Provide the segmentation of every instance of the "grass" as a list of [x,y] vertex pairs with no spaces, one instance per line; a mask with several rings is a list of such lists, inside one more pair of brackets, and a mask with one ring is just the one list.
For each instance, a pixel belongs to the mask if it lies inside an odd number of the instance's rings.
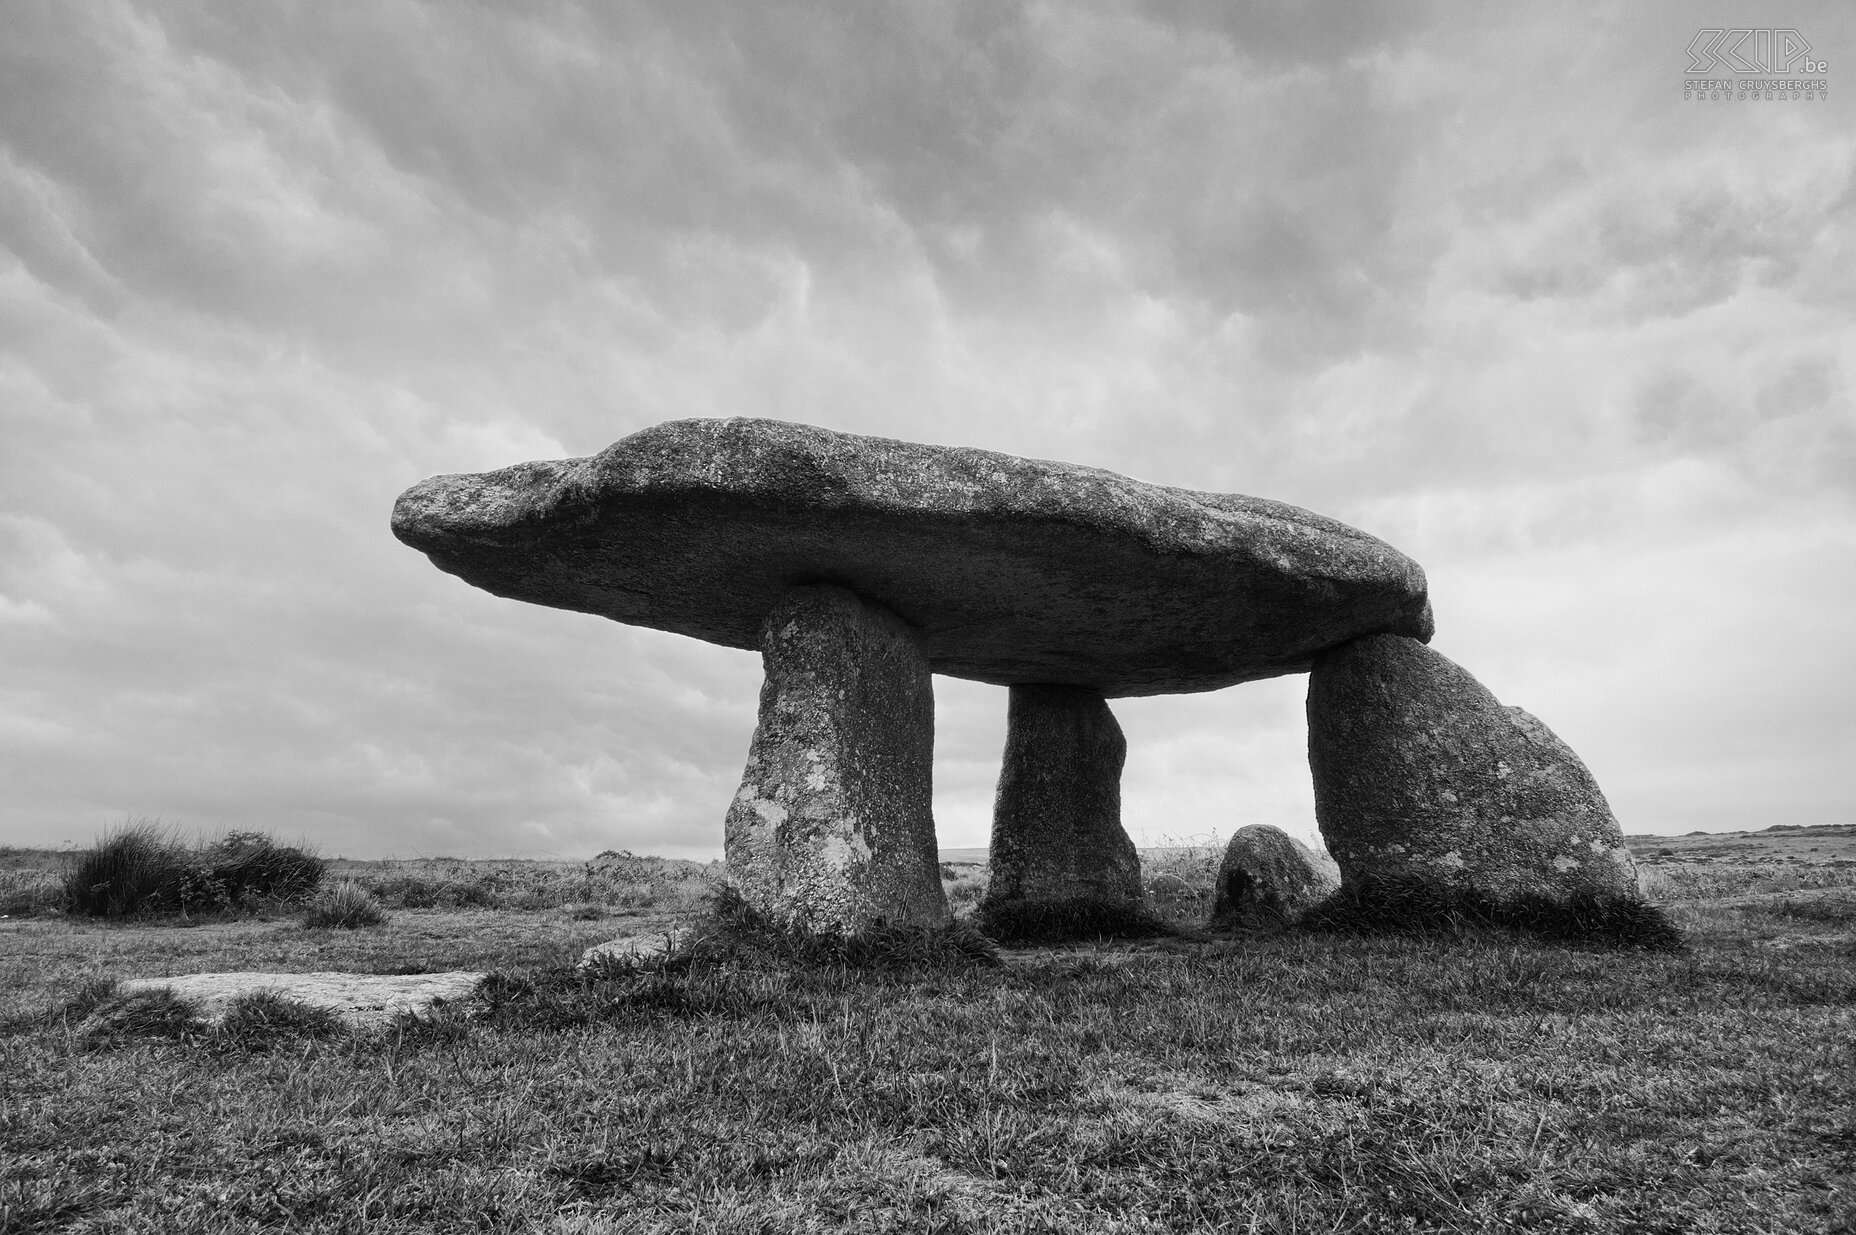
[[1018,899],[980,902],[972,918],[980,931],[1001,943],[1025,945],[1099,940],[1104,941],[1152,938],[1172,934],[1176,930],[1145,902],[1126,902],[1087,897],[1059,899]]
[[1518,931],[1542,940],[1606,946],[1680,950],[1682,935],[1662,909],[1638,898],[1582,896],[1563,901],[1533,894],[1499,902],[1471,892],[1447,892],[1430,884],[1377,881],[1348,886],[1300,917],[1295,924],[1300,931],[1366,935],[1450,933],[1490,929]]
[[[192,926],[50,917],[0,924],[0,1119],[0,1230],[345,1231],[1276,1231],[1837,1232],[1856,1208],[1856,894],[1849,886],[1669,901],[1663,907],[1689,941],[1685,951],[1569,949],[1467,924],[1452,933],[1393,936],[1279,933],[1229,940],[1004,953],[1000,965],[953,953],[806,952],[725,907],[664,961],[574,969],[586,944],[675,922],[683,902],[581,920],[574,909],[407,908],[374,932],[303,932],[292,919],[229,918]],[[289,1008],[256,1008],[236,1034],[150,1003],[108,1032],[77,1032],[115,999],[109,976],[230,968],[387,970],[396,967],[494,969],[482,1012],[407,1019],[383,1036],[303,1024]]]
[[1711,862],[1685,862],[1673,865],[1639,864],[1639,881],[1647,897],[1660,901],[1707,901],[1729,897],[1803,891],[1847,886],[1856,881],[1856,868],[1834,862],[1821,865],[1762,863],[1719,863]]
[[125,827],[101,839],[93,848],[73,857],[64,871],[65,908],[94,917],[121,917],[178,905],[183,877],[189,867],[183,850],[170,836],[146,822]]
[[328,863],[300,847],[282,846],[261,832],[234,830],[204,849],[200,856],[208,878],[234,906],[255,899],[270,899],[285,902],[298,901],[313,894],[322,881]]
[[988,870],[983,864],[969,862],[942,862],[940,866],[944,893],[952,912],[960,916],[970,915],[983,897],[988,883]]
[[152,1041],[202,1042],[218,1050],[264,1051],[305,1038],[327,1038],[343,1035],[347,1028],[338,1013],[267,989],[236,997],[216,1024],[209,1022],[195,1004],[163,988],[129,992],[120,991],[112,980],[89,982],[63,1007],[43,1020],[63,1026],[85,1049],[96,1050]]
[[1220,838],[1210,834],[1187,837],[1167,837],[1163,845],[1141,852],[1141,858],[1149,908],[1160,921],[1179,927],[1194,928],[1203,926],[1209,913],[1218,870],[1223,858],[1226,843]]
[[[174,832],[148,820],[128,824],[100,838],[91,848],[65,857],[58,880],[57,908],[86,916],[116,918],[159,912],[224,912],[261,901],[288,902],[304,899],[317,888],[327,864],[302,848],[282,846],[260,832],[234,831],[212,843],[188,845]],[[38,904],[32,910],[42,912],[50,905]]]
[[365,888],[356,882],[343,880],[322,891],[314,900],[304,918],[305,926],[311,928],[336,928],[351,929],[383,925],[389,918],[378,900]]
[[572,909],[590,917],[641,909],[694,911],[721,881],[721,863],[700,863],[608,851],[583,863],[510,860],[477,862],[446,858],[336,863],[331,872],[361,885],[389,909],[475,908],[529,910]]
[[86,1046],[150,1039],[185,1039],[201,1035],[207,1029],[196,1007],[163,988],[129,994],[100,991],[93,987],[82,992],[66,1012],[65,1023],[70,1024],[71,1013],[84,1008],[84,1015],[75,1030]]
[[341,1017],[330,1009],[292,999],[273,991],[261,990],[242,995],[235,1000],[213,1032],[220,1044],[250,1051],[270,1050],[306,1038],[328,1038],[343,1035],[345,1027]]
[[877,969],[893,967],[940,967],[998,963],[998,946],[967,921],[957,921],[945,929],[905,925],[886,925],[856,934],[813,934],[778,924],[752,907],[733,888],[723,887],[712,893],[703,913],[695,917],[666,958],[651,963],[652,967],[745,963]]
[[30,917],[62,910],[65,903],[65,891],[62,879],[54,872],[39,869],[9,870],[0,869],[0,918]]

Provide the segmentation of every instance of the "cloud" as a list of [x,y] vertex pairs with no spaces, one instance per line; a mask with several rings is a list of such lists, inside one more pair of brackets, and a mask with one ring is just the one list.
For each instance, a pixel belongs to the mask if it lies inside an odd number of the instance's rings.
[[[1565,732],[1637,829],[1850,818],[1853,804],[1828,752],[1856,735],[1836,689],[1835,625],[1848,607],[1856,427],[1846,355],[1856,157],[1845,102],[1696,105],[1679,99],[1690,11],[1190,4],[681,4],[667,9],[388,2],[341,14],[286,4],[154,5],[26,6],[0,49],[0,814],[5,840],[76,838],[125,815],[304,833],[341,852],[713,852],[754,721],[754,657],[489,597],[431,569],[386,533],[392,497],[422,476],[592,451],[672,416],[756,415],[1095,464],[1161,482],[1289,499],[1380,533],[1428,566],[1445,651]],[[1119,704],[1132,743],[1124,797],[1138,836],[1185,836],[1262,820],[1312,835],[1294,680],[1204,697]],[[982,843],[1003,732],[1003,692],[939,682],[939,806],[948,843]],[[1820,50],[1852,43],[1856,18],[1825,9],[1805,33]]]

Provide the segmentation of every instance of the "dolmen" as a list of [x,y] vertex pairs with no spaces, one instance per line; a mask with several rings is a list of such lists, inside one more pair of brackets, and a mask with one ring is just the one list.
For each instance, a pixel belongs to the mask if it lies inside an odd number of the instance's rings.
[[1634,875],[1616,823],[1579,761],[1531,716],[1502,708],[1464,672],[1425,646],[1434,625],[1419,565],[1365,532],[1281,502],[1153,485],[1096,468],[855,435],[774,420],[674,420],[630,435],[594,456],[427,479],[398,498],[392,530],[441,569],[495,594],[760,652],[765,671],[756,730],[724,830],[728,880],[752,906],[782,923],[813,932],[853,933],[881,924],[946,925],[932,812],[933,673],[1008,687],[1006,750],[994,809],[988,905],[1140,903],[1140,862],[1121,822],[1119,784],[1126,746],[1108,699],[1209,690],[1286,674],[1310,672],[1309,721],[1319,825],[1347,886],[1397,876],[1473,891],[1634,894]]

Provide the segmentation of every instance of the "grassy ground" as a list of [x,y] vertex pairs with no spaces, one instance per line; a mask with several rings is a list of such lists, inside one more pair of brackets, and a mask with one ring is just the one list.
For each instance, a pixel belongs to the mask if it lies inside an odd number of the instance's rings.
[[[1383,941],[1294,935],[1007,953],[1006,964],[868,971],[712,960],[666,971],[575,975],[570,964],[590,942],[655,929],[686,910],[681,891],[661,905],[603,906],[572,897],[551,908],[400,908],[378,929],[312,932],[286,916],[111,926],[45,915],[0,924],[0,1231],[1248,1231],[1850,1231],[1856,1208],[1856,883],[1825,857],[1807,877],[1690,880],[1677,856],[1649,854],[1644,871],[1691,944],[1679,954],[1549,948],[1497,935]],[[94,978],[229,969],[497,969],[487,1013],[407,1024],[382,1038],[275,1031],[232,1040],[184,1028],[88,1038],[58,1009]],[[955,864],[950,888],[976,874]]]

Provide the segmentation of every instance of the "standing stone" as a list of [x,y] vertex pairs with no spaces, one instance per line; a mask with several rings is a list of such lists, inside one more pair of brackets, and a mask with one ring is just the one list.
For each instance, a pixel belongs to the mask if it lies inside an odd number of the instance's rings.
[[1537,719],[1519,708],[1506,708],[1464,669],[1413,639],[1373,634],[1319,655],[1310,676],[1307,706],[1310,758],[1319,828],[1349,890],[1397,884],[1423,885],[1446,895],[1467,893],[1500,904],[1530,895],[1561,901],[1588,896],[1609,900],[1639,898],[1633,861],[1603,794],[1576,755]]
[[1006,744],[995,803],[986,906],[995,908],[1008,902],[1096,902],[1113,905],[1141,903],[1140,859],[1120,820],[1120,778],[1126,755],[1126,741],[1102,694],[1092,688],[1054,685],[1015,685],[1010,688]]
[[1237,830],[1229,841],[1217,875],[1210,924],[1229,927],[1284,924],[1328,897],[1340,887],[1340,872],[1332,859],[1314,850],[1278,828],[1268,825],[1248,825]]
[[792,587],[772,608],[762,627],[761,647],[765,672],[757,725],[741,786],[727,815],[725,843],[729,880],[750,904],[780,922],[815,932],[852,933],[883,923],[942,926],[951,919],[940,881],[932,807],[933,701],[930,670],[917,633],[889,610],[865,602],[839,586]]

